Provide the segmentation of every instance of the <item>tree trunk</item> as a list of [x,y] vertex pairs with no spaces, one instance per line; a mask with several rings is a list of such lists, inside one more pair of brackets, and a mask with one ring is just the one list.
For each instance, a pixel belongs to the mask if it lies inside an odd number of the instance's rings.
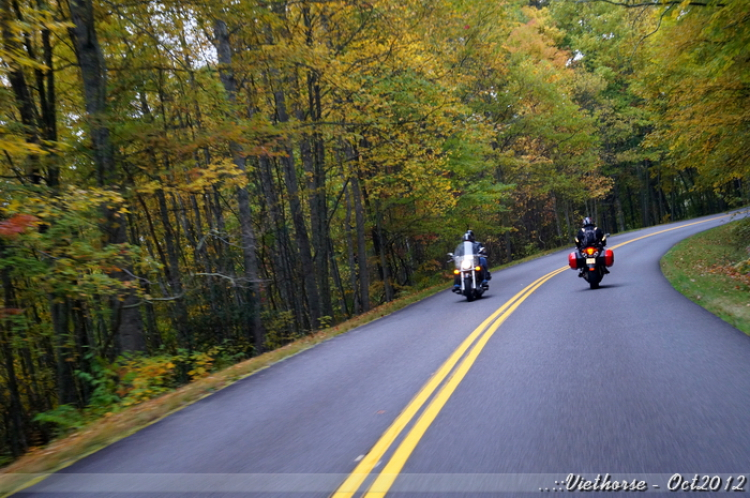
[[318,327],[321,314],[320,296],[315,276],[315,265],[312,254],[310,242],[300,199],[300,193],[294,164],[289,151],[286,157],[281,159],[284,170],[284,176],[288,194],[292,220],[295,228],[296,238],[299,246],[302,268],[304,285],[306,292],[309,306],[312,328]]
[[621,201],[616,189],[615,190],[615,197],[614,201],[616,213],[617,226],[619,232],[624,232],[626,228],[624,218],[624,214]]
[[[21,66],[11,56],[5,63],[11,68],[7,77],[13,92],[22,123],[25,129],[27,143],[39,144],[39,123],[38,112],[33,100],[32,95]],[[2,36],[4,51],[8,54],[13,54],[22,51],[10,25],[13,20],[10,0],[0,0],[0,29]],[[32,175],[38,174],[38,169],[34,169]],[[35,162],[39,157],[32,155]],[[35,163],[34,168],[39,168]]]
[[[0,321],[0,346],[2,352],[6,375],[8,393],[10,400],[9,407],[10,429],[10,443],[13,456],[18,457],[28,449],[24,419],[23,406],[15,370],[15,361],[13,352],[12,329],[12,324],[6,316],[1,316]],[[2,282],[4,290],[4,311],[11,309],[17,309],[18,305],[15,301],[12,283],[8,267],[2,269]],[[0,256],[5,256],[5,246],[0,242]]]
[[387,256],[387,246],[382,228],[382,213],[380,209],[380,203],[376,202],[375,208],[376,212],[376,221],[374,239],[378,242],[374,245],[376,252],[380,257],[381,275],[384,286],[384,294],[385,302],[389,302],[393,300],[393,292],[391,284],[391,279],[388,259]]
[[[328,211],[326,189],[325,152],[323,139],[314,125],[312,134],[304,134],[301,141],[302,153],[302,161],[308,175],[309,205],[310,203],[312,241],[315,252],[315,267],[321,306],[321,316],[333,316],[331,289],[329,282],[329,245]],[[307,100],[308,104],[307,115],[314,124],[322,119],[322,108],[320,87],[316,71],[310,69],[307,73]],[[307,36],[306,43],[312,48],[315,44],[312,17],[308,6],[303,3],[302,14]]]
[[636,215],[633,197],[633,194],[629,186],[626,186],[626,190],[629,210],[630,218],[631,224],[632,222],[632,227],[636,227],[638,222],[637,216]]
[[15,371],[13,351],[11,345],[11,337],[8,326],[3,322],[0,326],[0,345],[2,348],[3,360],[6,374],[8,394],[10,399],[10,403],[8,407],[10,422],[10,432],[9,436],[12,455],[17,458],[24,453],[28,448],[26,437],[26,430],[23,422],[24,416],[22,403]]
[[[45,27],[41,33],[42,43],[43,61],[48,70],[37,69],[37,83],[41,109],[41,121],[44,139],[49,142],[57,142],[56,103],[55,74],[53,67],[53,54],[51,42],[51,30]],[[46,184],[53,189],[59,185],[59,171],[57,154],[52,150],[48,150],[48,154],[43,158],[43,162],[46,166]]]
[[369,287],[370,283],[366,239],[365,215],[359,178],[356,177],[352,179],[352,190],[354,201],[355,214],[357,233],[357,244],[358,270],[362,308],[362,312],[367,312],[370,308],[370,302]]
[[285,308],[295,310],[296,324],[301,324],[303,319],[294,303],[295,299],[292,285],[295,278],[295,271],[298,267],[296,259],[292,254],[288,254],[290,248],[289,235],[284,224],[283,218],[279,208],[280,204],[274,183],[271,168],[271,161],[266,157],[258,157],[258,171],[262,190],[264,194],[273,229],[275,241],[271,251],[271,256],[278,275],[278,289]]
[[[314,189],[311,194],[311,208],[318,214],[313,219],[313,236],[316,258],[316,266],[321,297],[322,313],[328,316],[333,315],[331,286],[329,284],[329,261],[332,256],[329,250],[331,243],[328,222],[328,207],[326,185],[325,155],[323,141],[319,134],[313,134],[313,146],[314,150],[313,173]],[[319,100],[319,87],[315,84],[316,99]]]
[[643,176],[642,180],[641,199],[642,219],[643,227],[651,226],[650,219],[650,207],[651,202],[650,195],[651,193],[647,162],[644,160],[642,171]]
[[562,239],[562,232],[559,214],[558,204],[557,199],[557,195],[553,195],[553,206],[555,225],[556,232],[558,239]]
[[[110,137],[110,131],[106,122],[107,105],[106,88],[106,69],[103,56],[97,39],[93,9],[91,0],[71,0],[69,3],[71,16],[74,26],[68,31],[73,42],[83,81],[85,106],[88,117],[94,162],[96,166],[98,185],[102,188],[116,189],[117,177],[114,158],[114,151]],[[119,351],[140,351],[145,349],[142,324],[135,293],[130,287],[121,291],[121,296],[114,296],[110,301],[113,312],[112,328],[116,333],[116,338]],[[106,240],[108,244],[122,244],[127,242],[126,218],[113,209],[102,206],[105,222]],[[125,285],[130,285],[132,280],[128,272],[121,271],[110,274]]]
[[173,228],[168,213],[168,209],[164,192],[160,189],[156,193],[159,204],[159,208],[162,224],[164,227],[164,233],[163,237],[168,259],[168,265],[164,268],[169,283],[171,295],[164,297],[171,298],[177,298],[169,303],[173,310],[173,323],[176,331],[177,331],[178,343],[181,348],[187,348],[192,349],[192,338],[188,328],[189,318],[183,295],[184,291],[179,269],[179,258],[176,246],[179,242],[175,237]]
[[571,218],[570,215],[570,202],[567,198],[564,201],[564,209],[566,228],[566,237],[565,244],[571,243],[573,238]]
[[75,404],[77,400],[72,364],[73,352],[70,348],[68,343],[70,339],[69,328],[68,306],[66,301],[59,302],[59,299],[52,297],[51,312],[51,316],[55,340],[55,347],[57,398],[59,405],[68,404]]
[[[236,192],[238,203],[242,246],[250,321],[249,328],[253,337],[256,355],[264,351],[265,335],[261,321],[260,288],[258,274],[258,265],[256,253],[256,238],[252,224],[253,216],[250,204],[248,188],[244,187],[237,187]],[[236,81],[232,67],[232,53],[227,26],[223,20],[216,19],[214,25],[215,41],[220,70],[220,77],[232,108],[233,113],[237,103],[237,88]],[[231,140],[229,144],[234,164],[242,171],[246,173],[246,161],[239,144]]]
[[[361,302],[357,287],[357,275],[354,251],[354,237],[352,231],[352,201],[350,192],[354,187],[347,184],[345,194],[345,206],[346,210],[345,219],[345,228],[348,260],[350,275],[350,283],[352,291],[352,298],[353,312],[356,317],[361,311]],[[357,181],[354,177],[350,183]]]
[[334,248],[332,242],[329,237],[330,248],[329,246],[329,253],[331,256],[331,276],[337,289],[339,290],[340,294],[339,303],[342,314],[348,318],[350,315],[346,301],[345,293],[339,270],[337,262],[336,263]]
[[[313,259],[313,254],[300,198],[301,194],[297,177],[293,147],[288,140],[284,140],[284,153],[280,158],[289,199],[291,214],[299,250],[303,282],[307,303],[310,325],[310,329],[314,330],[320,326],[320,317],[324,315],[321,305],[321,289],[316,281],[316,266],[320,263],[318,258]],[[281,83],[275,71],[271,70],[268,76],[275,90],[273,94],[277,121],[281,123],[289,123],[289,118],[285,95],[281,87]],[[304,164],[310,159],[305,146],[306,142],[304,136],[300,144],[302,160]],[[313,221],[312,226],[315,227],[315,212],[311,213]],[[297,119],[302,119],[301,112],[297,110]]]
[[320,302],[320,316],[331,316],[332,310],[330,287],[328,277],[328,244],[326,240],[327,230],[327,211],[325,200],[321,201],[319,190],[325,190],[325,180],[321,181],[319,177],[322,174],[318,171],[311,144],[311,139],[310,135],[303,135],[300,145],[302,162],[307,176],[307,186],[311,225],[312,245],[315,251],[314,262],[314,267]]

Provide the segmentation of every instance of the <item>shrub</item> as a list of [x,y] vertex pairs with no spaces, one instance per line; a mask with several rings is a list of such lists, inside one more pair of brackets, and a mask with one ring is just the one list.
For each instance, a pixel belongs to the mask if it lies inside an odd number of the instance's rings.
[[177,387],[179,374],[176,363],[179,357],[171,356],[158,356],[154,357],[125,357],[120,359],[123,363],[116,368],[119,378],[116,393],[122,399],[121,406],[130,406],[147,400]]
[[731,231],[731,235],[734,243],[739,249],[744,250],[748,259],[743,260],[734,265],[735,269],[741,273],[750,273],[750,218],[742,218],[742,219],[735,221]]
[[731,232],[734,243],[737,244],[740,249],[748,249],[750,246],[750,217],[746,217],[734,222]]
[[52,432],[57,436],[66,434],[82,427],[85,423],[85,419],[81,411],[70,405],[60,405],[54,409],[36,415],[33,420],[37,422],[53,426]]

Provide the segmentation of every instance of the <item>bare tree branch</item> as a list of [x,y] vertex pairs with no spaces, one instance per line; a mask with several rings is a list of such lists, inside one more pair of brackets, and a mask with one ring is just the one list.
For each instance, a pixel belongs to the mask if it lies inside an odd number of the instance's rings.
[[248,288],[241,283],[249,282],[260,283],[265,283],[269,280],[260,278],[253,280],[243,277],[236,278],[234,277],[218,273],[213,273],[199,272],[191,274],[193,276],[210,276],[222,278],[230,281],[234,287],[243,288]]
[[172,301],[180,299],[184,296],[184,292],[178,295],[164,298],[151,298],[145,299],[135,303],[128,305],[123,305],[123,308],[134,308],[146,303],[162,301]]
[[236,279],[227,275],[222,274],[218,273],[213,273],[197,272],[199,273],[195,273],[192,275],[210,276],[222,278],[230,281],[231,282],[233,287],[238,287]]
[[130,277],[146,283],[150,285],[157,285],[152,282],[129,271],[128,269],[124,268],[120,268],[120,270],[130,276]]
[[637,50],[647,38],[658,32],[661,26],[663,19],[668,12],[675,6],[671,5],[664,10],[659,17],[659,19],[656,28],[651,32],[643,36],[634,47],[628,62],[632,67],[632,60]]

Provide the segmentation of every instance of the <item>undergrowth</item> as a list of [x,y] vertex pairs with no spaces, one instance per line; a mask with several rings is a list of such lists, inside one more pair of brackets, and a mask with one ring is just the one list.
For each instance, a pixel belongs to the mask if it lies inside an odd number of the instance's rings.
[[90,372],[77,371],[76,376],[92,390],[86,407],[80,408],[67,404],[60,405],[51,410],[36,415],[34,421],[47,425],[55,437],[61,437],[80,429],[102,417],[107,417],[128,407],[133,406],[173,390],[181,385],[207,376],[215,370],[224,368],[242,359],[242,353],[230,347],[216,346],[205,352],[181,350],[174,354],[161,354],[154,356],[148,356],[141,354],[126,354],[111,362],[90,355],[87,359],[90,366]]

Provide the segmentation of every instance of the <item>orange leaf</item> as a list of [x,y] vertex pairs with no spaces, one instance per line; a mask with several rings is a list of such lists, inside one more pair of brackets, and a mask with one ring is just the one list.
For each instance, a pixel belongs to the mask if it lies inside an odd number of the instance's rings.
[[26,214],[15,214],[10,218],[1,222],[0,223],[0,237],[11,239],[13,239],[18,235],[24,232],[28,228],[34,225],[34,224],[40,220],[34,216]]

